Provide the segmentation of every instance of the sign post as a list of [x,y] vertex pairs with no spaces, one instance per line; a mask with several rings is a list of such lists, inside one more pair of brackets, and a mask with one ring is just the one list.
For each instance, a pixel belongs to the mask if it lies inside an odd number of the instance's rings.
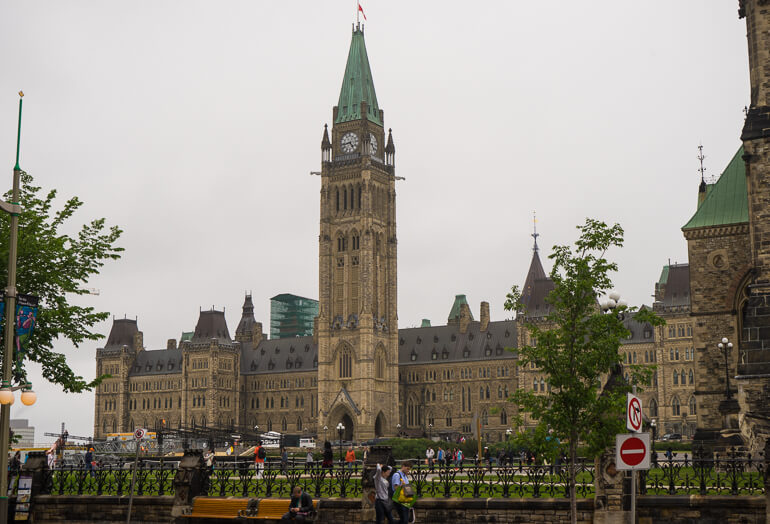
[[643,416],[641,399],[636,394],[636,386],[634,385],[631,393],[627,393],[626,427],[633,433],[624,435],[620,434],[616,436],[616,462],[618,470],[631,470],[631,522],[635,524],[636,502],[636,470],[647,470],[650,466],[650,441],[648,433],[642,434]]
[[132,503],[135,481],[136,472],[138,464],[139,453],[141,448],[141,441],[145,436],[147,431],[143,428],[136,428],[134,434],[136,448],[135,461],[133,467],[129,498],[128,511],[126,523],[130,524],[131,519]]

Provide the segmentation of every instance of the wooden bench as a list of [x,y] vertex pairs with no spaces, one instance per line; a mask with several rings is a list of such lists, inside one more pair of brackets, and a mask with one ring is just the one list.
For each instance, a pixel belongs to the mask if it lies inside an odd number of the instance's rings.
[[[240,518],[246,520],[280,520],[284,514],[289,511],[290,499],[266,498],[259,499],[256,515],[249,515],[245,508],[238,513]],[[306,521],[310,522],[314,521],[317,513],[318,505],[318,500],[313,500],[313,511],[310,515],[306,516]]]
[[192,513],[181,517],[197,519],[238,519],[239,513],[247,509],[249,500],[248,498],[229,498],[207,497],[194,497],[193,503]]

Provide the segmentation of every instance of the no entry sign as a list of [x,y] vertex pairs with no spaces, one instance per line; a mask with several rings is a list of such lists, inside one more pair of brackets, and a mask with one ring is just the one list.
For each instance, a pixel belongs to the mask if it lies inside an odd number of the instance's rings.
[[639,433],[637,434],[618,434],[616,437],[616,468],[619,470],[647,470],[650,466],[650,437],[649,433]]
[[628,392],[627,397],[627,429],[633,432],[640,432],[642,428],[642,406],[640,398]]

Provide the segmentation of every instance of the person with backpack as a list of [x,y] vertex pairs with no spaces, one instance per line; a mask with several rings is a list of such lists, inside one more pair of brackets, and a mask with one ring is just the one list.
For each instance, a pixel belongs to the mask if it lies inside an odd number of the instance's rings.
[[399,516],[399,524],[408,524],[410,521],[410,510],[415,500],[415,495],[413,489],[410,485],[408,475],[412,467],[412,461],[402,461],[401,469],[392,475],[391,480],[391,485],[394,493],[392,498],[396,504],[396,510]]
[[392,490],[389,479],[392,473],[392,468],[387,465],[377,464],[373,479],[375,484],[375,502],[376,524],[382,524],[385,517],[389,524],[393,524],[392,509],[393,509],[392,494]]
[[258,445],[255,451],[255,467],[257,474],[257,479],[262,479],[264,469],[264,465],[266,457],[266,452],[263,446],[263,442],[259,439]]

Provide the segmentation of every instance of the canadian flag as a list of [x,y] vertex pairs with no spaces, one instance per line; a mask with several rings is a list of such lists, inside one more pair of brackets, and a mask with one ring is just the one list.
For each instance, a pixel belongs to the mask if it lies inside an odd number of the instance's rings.
[[362,7],[359,1],[358,6],[358,10],[363,16],[365,20],[367,20],[366,16]]

